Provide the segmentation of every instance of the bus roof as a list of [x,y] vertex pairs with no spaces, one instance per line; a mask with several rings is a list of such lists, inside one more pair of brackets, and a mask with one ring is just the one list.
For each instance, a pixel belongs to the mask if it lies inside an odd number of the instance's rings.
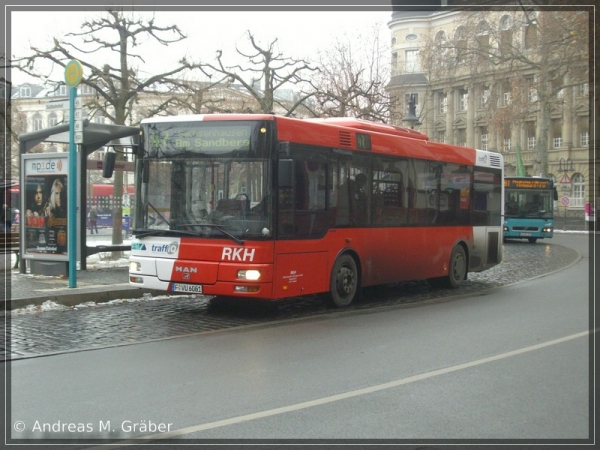
[[413,129],[395,126],[379,122],[376,122],[348,117],[339,118],[335,117],[331,118],[314,118],[306,119],[304,120],[342,126],[351,128],[355,128],[363,130],[394,135],[426,140],[429,139],[427,135]]
[[139,123],[143,124],[148,123],[185,122],[208,121],[255,121],[259,120],[268,121],[275,121],[275,116],[271,114],[231,114],[223,113],[221,114],[200,114],[188,115],[166,116],[157,116],[144,119]]
[[[159,116],[142,120],[140,124],[151,123],[213,121],[275,121],[278,125],[278,140],[325,146],[336,148],[363,151],[371,151],[377,153],[433,160],[440,160],[465,165],[475,165],[477,149],[430,141],[426,134],[410,129],[386,124],[353,118],[314,118],[306,119],[294,118],[272,114],[224,114],[208,114],[169,116]],[[360,148],[357,144],[357,134],[369,134],[371,138],[370,149]]]

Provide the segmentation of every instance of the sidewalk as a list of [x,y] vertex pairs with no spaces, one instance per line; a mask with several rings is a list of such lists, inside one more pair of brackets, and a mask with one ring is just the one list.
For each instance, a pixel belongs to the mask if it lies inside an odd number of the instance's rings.
[[[6,284],[6,288],[0,292],[0,309],[5,310],[11,310],[31,305],[38,306],[49,300],[67,306],[72,306],[86,302],[100,303],[118,299],[139,298],[147,294],[165,295],[165,292],[131,287],[128,282],[128,252],[124,252],[124,256],[117,261],[103,260],[99,254],[93,255],[86,260],[87,270],[76,270],[76,287],[70,289],[68,276],[64,277],[37,275],[27,273],[22,275],[18,269],[11,269],[0,272],[0,277],[4,277]],[[95,244],[104,244],[103,240],[104,236],[87,237],[92,241],[99,240]],[[13,256],[11,263],[11,268],[15,261]],[[22,259],[20,264],[27,264]]]

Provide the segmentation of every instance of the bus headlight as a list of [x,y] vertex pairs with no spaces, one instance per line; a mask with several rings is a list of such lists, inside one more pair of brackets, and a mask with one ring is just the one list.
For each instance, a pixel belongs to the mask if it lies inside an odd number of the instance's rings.
[[251,269],[253,270],[239,270],[237,275],[238,279],[243,279],[253,281],[259,280],[261,275],[259,271],[255,270]]
[[141,272],[141,263],[136,261],[131,261],[129,265],[129,271],[132,272]]
[[553,228],[549,227],[545,228],[544,227],[542,231],[545,233],[551,233],[553,232]]

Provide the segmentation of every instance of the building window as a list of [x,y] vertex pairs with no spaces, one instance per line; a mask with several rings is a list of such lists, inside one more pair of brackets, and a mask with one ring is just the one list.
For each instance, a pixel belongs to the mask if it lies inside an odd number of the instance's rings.
[[536,147],[536,127],[535,122],[531,121],[526,123],[527,148],[529,150],[534,150]]
[[420,66],[419,59],[418,50],[407,50],[405,54],[405,63],[406,67],[405,69],[407,73],[420,72]]
[[55,126],[58,124],[58,121],[56,113],[52,113],[49,115],[48,122],[50,127]]
[[405,102],[407,106],[410,102],[411,98],[413,96],[415,105],[418,105],[418,93],[406,93],[405,96]]
[[466,129],[457,129],[456,134],[456,139],[457,145],[461,146],[466,147],[467,143],[466,142]]
[[511,101],[511,93],[509,92],[504,92],[503,95],[503,106],[505,106],[510,105]]
[[445,131],[440,131],[438,132],[437,133],[437,139],[435,139],[439,142],[444,143],[446,142],[446,136]]
[[489,106],[490,92],[490,88],[486,86],[485,85],[482,89],[481,94],[481,103],[480,101],[481,108],[488,108]]
[[583,147],[588,147],[589,145],[589,132],[585,131],[580,133],[580,146]]
[[457,62],[460,63],[466,62],[467,58],[467,43],[466,32],[464,27],[459,27],[455,33],[456,49],[456,54]]
[[31,97],[31,88],[28,86],[21,86],[19,90],[19,94],[21,98],[27,98]]
[[489,148],[489,136],[487,132],[487,128],[485,127],[481,127],[480,132],[480,146],[482,150],[488,150]]
[[588,83],[584,83],[580,85],[579,86],[579,96],[582,97],[588,97],[589,95],[589,85]]
[[560,148],[562,145],[562,124],[560,120],[553,120],[552,123],[552,134],[553,138],[552,140],[553,144],[553,148]]
[[41,116],[42,115],[36,114],[33,119],[33,131],[37,131],[43,129],[43,120]]
[[512,47],[513,32],[512,31],[512,20],[510,16],[506,15],[502,17],[500,24],[500,55],[506,56],[510,54]]
[[489,36],[490,32],[489,27],[486,21],[482,19],[479,23],[476,30],[479,58],[480,61],[484,61],[488,59],[490,51],[489,46]]
[[467,111],[468,99],[468,94],[466,90],[460,90],[459,93],[459,111]]
[[535,77],[526,77],[525,80],[527,86],[528,92],[528,101],[531,103],[538,101],[537,90],[535,87]]
[[397,66],[398,62],[398,54],[397,52],[393,52],[392,55],[392,62],[391,60],[392,67],[394,70]]
[[445,114],[447,111],[447,95],[443,93],[440,93],[439,98],[439,104],[440,108],[439,110],[441,114]]
[[526,26],[524,34],[524,48],[528,50],[536,48],[538,44],[538,32],[537,23],[531,23],[530,25]]
[[511,139],[509,138],[504,138],[503,142],[503,146],[502,148],[503,152],[507,153],[508,152],[511,150]]
[[571,207],[584,207],[585,191],[585,179],[581,173],[577,173],[572,176],[573,186],[573,195],[571,199]]
[[106,118],[104,116],[100,115],[94,117],[94,123],[101,124],[107,123],[106,122]]
[[553,140],[553,148],[560,148],[562,145],[562,137],[554,137]]

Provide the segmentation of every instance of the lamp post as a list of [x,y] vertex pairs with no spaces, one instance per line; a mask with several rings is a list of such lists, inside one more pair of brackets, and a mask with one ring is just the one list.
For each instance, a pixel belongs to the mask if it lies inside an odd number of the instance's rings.
[[564,177],[558,182],[561,186],[561,193],[563,196],[561,202],[564,207],[564,218],[563,229],[567,230],[566,229],[567,215],[567,209],[570,202],[571,186],[571,179],[567,172],[573,172],[575,171],[572,160],[569,158],[565,159],[560,157],[558,171],[564,171]]
[[416,115],[416,104],[415,99],[416,95],[411,93],[408,106],[408,115],[403,118],[401,121],[407,123],[410,128],[414,130],[414,127],[423,124],[419,120]]
[[575,171],[572,160],[570,158],[564,159],[565,158],[560,158],[558,171],[562,171],[566,174],[569,171],[573,172]]

